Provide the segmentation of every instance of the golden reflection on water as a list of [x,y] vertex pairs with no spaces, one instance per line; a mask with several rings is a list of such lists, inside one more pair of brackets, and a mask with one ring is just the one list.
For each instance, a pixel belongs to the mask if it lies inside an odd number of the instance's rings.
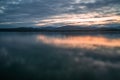
[[38,40],[46,44],[47,44],[59,47],[72,48],[81,48],[94,49],[101,46],[114,48],[115,47],[120,47],[120,38],[112,39],[114,38],[109,38],[102,36],[62,36],[64,37],[58,36],[51,36],[43,35],[39,35],[38,37],[37,35],[37,40]]

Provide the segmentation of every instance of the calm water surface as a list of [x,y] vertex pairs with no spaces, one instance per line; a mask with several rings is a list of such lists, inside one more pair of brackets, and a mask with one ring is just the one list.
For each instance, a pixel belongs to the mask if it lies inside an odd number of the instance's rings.
[[113,33],[105,34],[95,34],[75,33],[70,33],[72,34],[66,33],[20,33],[10,32],[12,33],[6,32],[0,32],[0,80],[120,80],[120,34]]

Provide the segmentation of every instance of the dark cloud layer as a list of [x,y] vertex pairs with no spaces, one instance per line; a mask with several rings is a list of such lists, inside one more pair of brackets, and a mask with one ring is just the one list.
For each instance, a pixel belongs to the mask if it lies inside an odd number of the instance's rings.
[[[89,13],[94,11],[95,12],[103,14],[113,14],[113,13],[118,15],[120,14],[119,3],[120,5],[120,0],[68,0],[70,1],[66,0],[0,0],[0,27],[4,25],[2,24],[9,26],[5,23],[11,22],[11,23],[15,22],[15,24],[19,23],[20,21],[21,25],[31,26],[29,25],[35,24],[35,21],[44,19],[50,16],[65,14],[72,14],[70,13],[79,14],[84,14]],[[10,24],[8,25],[10,26]]]

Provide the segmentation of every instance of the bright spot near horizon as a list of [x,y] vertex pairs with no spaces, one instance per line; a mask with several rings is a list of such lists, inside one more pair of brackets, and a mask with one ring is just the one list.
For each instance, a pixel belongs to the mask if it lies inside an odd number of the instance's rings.
[[120,16],[118,15],[113,14],[103,15],[93,12],[94,13],[82,14],[67,14],[57,15],[50,17],[47,18],[39,21],[35,21],[37,22],[36,26],[40,26],[55,25],[59,24],[66,25],[79,25],[77,26],[81,25],[86,26],[98,25],[102,25],[117,23],[119,24],[120,22]]

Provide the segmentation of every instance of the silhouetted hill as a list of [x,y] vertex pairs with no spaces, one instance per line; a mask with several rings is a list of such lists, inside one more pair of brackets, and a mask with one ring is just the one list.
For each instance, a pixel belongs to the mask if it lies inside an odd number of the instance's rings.
[[71,26],[67,25],[69,26],[55,27],[50,27],[52,26],[44,27],[34,28],[30,27],[26,27],[12,28],[0,28],[0,32],[6,32],[4,31],[13,32],[38,32],[47,31],[51,32],[49,31],[56,32],[54,31],[58,32],[57,31],[63,32],[62,31],[66,32],[71,31],[89,31],[90,32],[95,31],[93,32],[98,31],[102,31],[100,32],[105,31],[120,31],[120,28],[115,28],[117,27],[113,28],[115,27],[91,27],[93,26],[89,27],[87,27],[83,26],[85,27],[77,26]]
[[98,28],[95,27],[89,27],[83,26],[85,27],[77,26],[71,26],[67,25],[69,26],[64,26],[56,28],[56,30],[94,30]]
[[120,31],[120,28],[116,27],[100,27],[88,26],[90,27],[84,26],[85,27],[77,26],[64,26],[60,27],[54,29],[56,30],[60,31],[58,30],[65,31]]

